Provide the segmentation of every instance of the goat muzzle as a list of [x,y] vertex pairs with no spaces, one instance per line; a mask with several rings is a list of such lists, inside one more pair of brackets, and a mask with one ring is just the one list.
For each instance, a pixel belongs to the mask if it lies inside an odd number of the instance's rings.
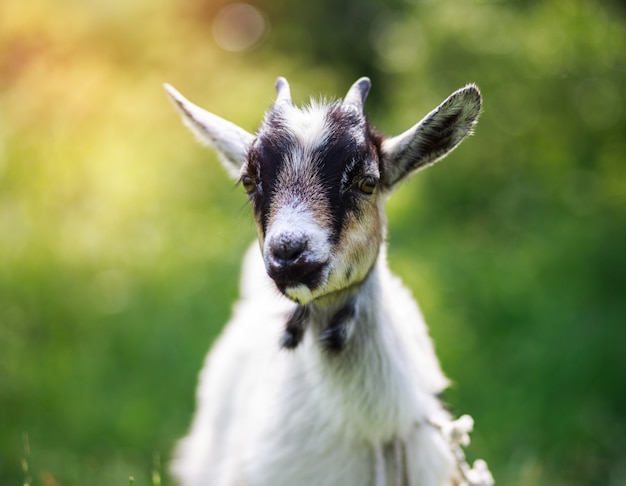
[[327,260],[319,260],[309,249],[309,243],[305,235],[283,234],[272,239],[267,248],[265,259],[266,269],[268,274],[284,294],[286,288],[303,285],[312,290],[321,283],[324,273],[324,269],[327,265]]

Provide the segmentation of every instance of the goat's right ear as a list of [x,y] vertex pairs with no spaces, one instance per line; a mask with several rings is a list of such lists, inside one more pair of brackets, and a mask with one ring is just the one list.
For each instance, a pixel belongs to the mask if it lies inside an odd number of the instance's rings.
[[458,146],[466,137],[470,135],[480,113],[482,101],[480,91],[476,85],[470,84],[452,94],[422,120],[407,131],[395,137],[384,140],[381,147],[382,159],[384,166],[384,183],[388,188],[392,188],[399,182],[412,173],[427,167],[442,159]]
[[175,106],[180,113],[185,124],[196,136],[200,142],[216,150],[224,166],[232,177],[236,179],[240,177],[240,170],[245,161],[254,136],[242,128],[193,104],[170,85],[166,84],[164,86]]

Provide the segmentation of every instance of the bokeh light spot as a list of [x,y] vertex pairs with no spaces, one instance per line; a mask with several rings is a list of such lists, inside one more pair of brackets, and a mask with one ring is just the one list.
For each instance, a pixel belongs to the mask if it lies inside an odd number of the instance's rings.
[[269,30],[269,22],[265,16],[261,11],[249,4],[245,3],[235,3],[226,6],[219,11],[213,23],[213,34],[217,43],[222,49],[235,52],[248,50],[260,44],[266,37]]

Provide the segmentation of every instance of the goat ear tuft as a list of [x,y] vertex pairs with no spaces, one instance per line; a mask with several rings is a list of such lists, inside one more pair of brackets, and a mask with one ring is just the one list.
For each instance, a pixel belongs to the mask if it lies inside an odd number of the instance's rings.
[[194,133],[200,142],[216,150],[224,166],[232,177],[238,179],[241,167],[245,161],[254,136],[238,126],[193,104],[179,93],[176,89],[166,83],[164,86],[174,105],[180,113],[185,125]]
[[471,134],[480,113],[482,102],[481,94],[477,86],[472,83],[453,93],[434,110],[418,123],[408,130],[398,136],[384,140],[381,147],[383,162],[385,170],[384,182],[388,187],[392,187],[410,174],[427,167],[442,159],[458,146],[467,136]]

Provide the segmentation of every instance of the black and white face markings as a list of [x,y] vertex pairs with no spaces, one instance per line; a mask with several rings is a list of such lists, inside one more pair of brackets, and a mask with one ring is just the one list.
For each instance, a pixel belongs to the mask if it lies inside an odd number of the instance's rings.
[[[202,142],[216,149],[225,168],[239,179],[248,194],[255,215],[266,270],[282,293],[299,304],[288,319],[282,343],[285,348],[295,348],[302,338],[311,310],[310,301],[349,288],[355,289],[365,278],[376,260],[385,229],[383,204],[386,197],[409,175],[433,164],[451,152],[471,133],[481,111],[482,97],[477,86],[470,84],[454,92],[419,122],[401,134],[385,139],[370,128],[363,114],[363,105],[370,88],[370,79],[362,77],[352,85],[342,102],[313,104],[301,109],[293,106],[288,82],[278,77],[276,102],[267,115],[256,137],[236,125],[193,104],[169,85],[165,87],[184,122]],[[329,318],[329,326],[319,337],[329,350],[340,350],[349,338],[357,310],[353,292]]]
[[371,130],[363,114],[352,105],[338,102],[330,104],[313,104],[302,109],[287,103],[277,104],[269,110],[250,150],[242,171],[241,181],[249,196],[257,223],[266,270],[281,292],[298,303],[305,304],[316,298],[358,283],[366,276],[376,259],[382,238],[382,198],[378,197],[381,174],[380,155],[380,137]]

